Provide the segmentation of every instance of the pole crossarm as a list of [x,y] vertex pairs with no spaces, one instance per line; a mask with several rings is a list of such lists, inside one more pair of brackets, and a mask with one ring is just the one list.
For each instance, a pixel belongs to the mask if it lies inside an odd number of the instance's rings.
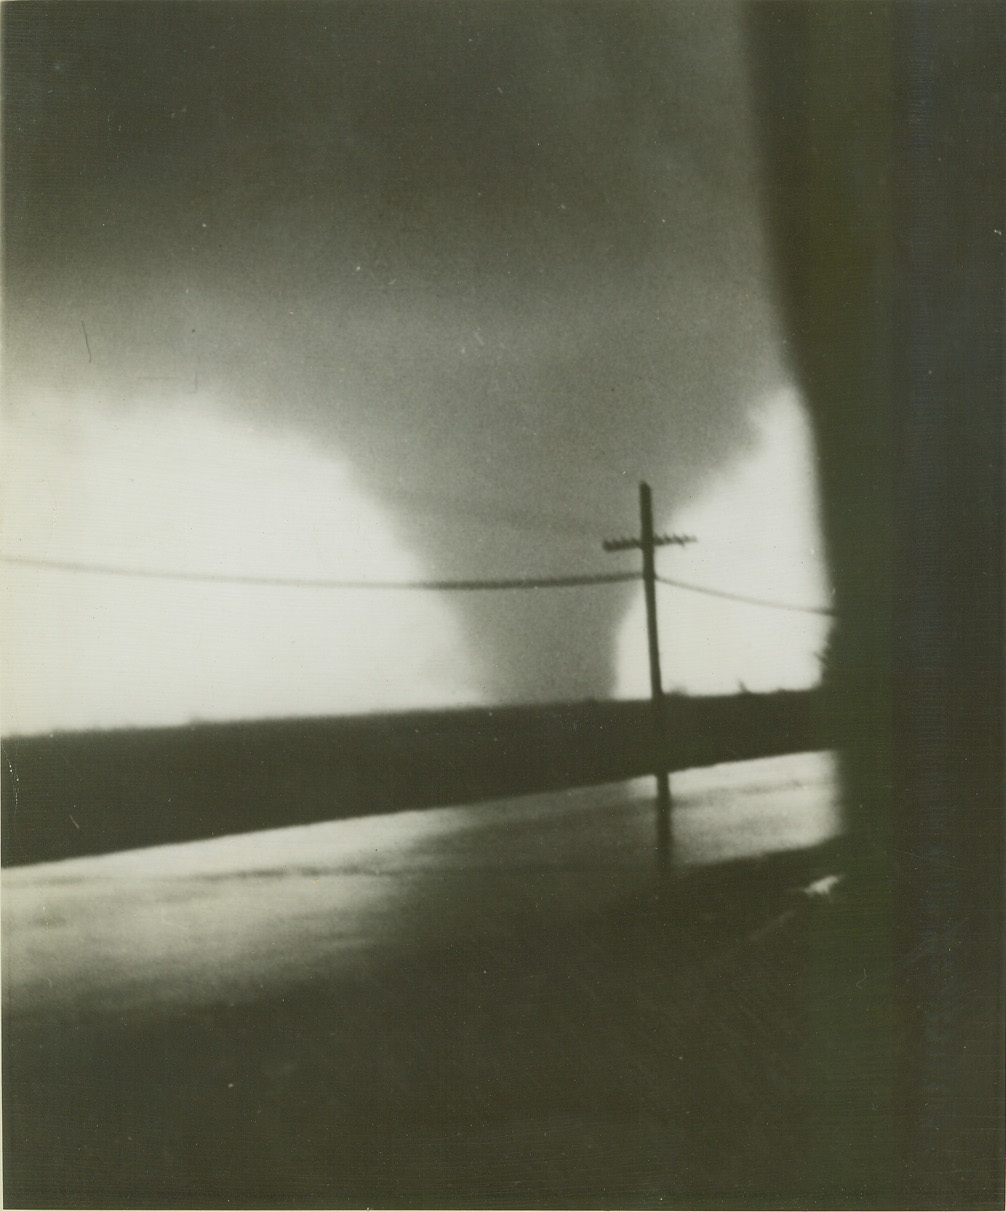
[[[644,538],[631,537],[603,541],[602,546],[604,551],[609,552],[632,549],[642,549],[644,545]],[[670,535],[665,534],[652,536],[652,546],[659,546],[676,545],[683,546],[696,542],[695,536],[674,534]]]

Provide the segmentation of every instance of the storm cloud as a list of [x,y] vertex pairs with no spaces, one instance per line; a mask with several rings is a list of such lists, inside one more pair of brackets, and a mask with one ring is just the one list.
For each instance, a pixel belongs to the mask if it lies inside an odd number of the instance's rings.
[[[61,407],[172,408],[177,400],[305,436],[343,459],[393,515],[398,533],[435,577],[546,574],[632,566],[601,555],[600,539],[633,528],[637,481],[649,478],[665,517],[751,440],[751,406],[785,379],[768,291],[737,6],[717,3],[254,3],[28,3],[5,6],[6,392],[10,410],[41,424]],[[608,693],[616,623],[626,608],[626,591],[606,588],[575,593],[478,595],[461,606],[471,640],[485,656],[494,695],[514,700]]]

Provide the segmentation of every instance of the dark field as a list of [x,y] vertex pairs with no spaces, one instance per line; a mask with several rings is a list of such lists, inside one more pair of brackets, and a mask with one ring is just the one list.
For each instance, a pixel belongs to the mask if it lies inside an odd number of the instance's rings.
[[[656,760],[649,703],[643,702],[585,703],[333,718],[193,725],[177,728],[61,734],[4,740],[2,853],[5,866],[326,820],[617,781],[652,771]],[[830,747],[813,691],[709,698],[669,698],[665,758],[671,770]]]
[[[809,1113],[821,1101],[818,1040],[829,1019],[867,1008],[884,990],[852,981],[853,955],[826,967],[827,939],[849,912],[841,903],[813,902],[793,889],[834,868],[835,854],[828,847],[692,873],[660,897],[648,895],[557,929],[526,922],[509,933],[416,952],[393,965],[337,974],[255,1000],[192,1008],[15,1019],[6,1027],[8,1115],[6,1206],[82,1208],[267,1207],[856,1207],[876,1181],[852,1155],[825,1173]],[[834,1126],[846,1147],[857,1137]]]
[[[892,966],[872,908],[837,884],[831,896],[808,896],[808,882],[843,871],[843,855],[828,845],[684,873],[659,894],[650,888],[570,922],[523,913],[492,929],[342,966],[258,995],[186,1004],[151,1003],[113,1011],[86,1001],[7,1016],[5,1024],[4,1206],[16,1208],[511,1208],[978,1209],[1002,1207],[974,1118],[958,1121],[928,1165],[923,1199],[915,1198],[917,1152],[904,1146],[905,1106],[899,1106]],[[996,1005],[969,983],[958,991],[950,1074],[973,1090],[995,1062]]]
[[[593,894],[631,856],[599,839],[595,855],[545,828],[552,879],[583,912],[555,913],[535,863],[494,875],[493,857],[515,816],[500,804],[449,810],[476,819],[487,845],[459,851],[460,833],[434,831],[428,851],[405,848],[389,865],[327,872],[320,838],[314,865],[266,880],[272,835],[258,835],[259,859],[226,865],[242,921],[253,898],[266,938],[237,931],[218,895],[179,875],[153,850],[132,876],[103,887],[99,870],[130,855],[8,873],[4,1042],[4,1206],[28,1208],[998,1208],[995,1126],[984,1095],[989,1072],[1001,1072],[999,1001],[958,956],[960,925],[930,942],[952,1006],[930,1069],[954,1088],[920,1105],[905,1043],[906,987],[931,952],[897,952],[889,914],[853,880],[841,838],[749,860],[679,867],[665,885],[631,866],[617,898],[602,904]],[[648,769],[646,703],[240,725],[11,741],[19,801],[6,833],[22,851],[55,858],[79,834],[79,853],[163,841],[460,800],[618,778]],[[813,694],[674,701],[667,754],[674,768],[809,748],[825,731]],[[703,773],[724,785],[706,805],[675,799],[683,839],[689,811],[741,821],[757,786],[734,766]],[[267,979],[317,928],[348,944],[289,980]],[[83,910],[106,893],[120,897],[123,948],[104,954]],[[208,961],[163,971],[154,949],[164,922],[186,922],[200,929],[183,935],[184,955]],[[76,928],[84,969],[112,965],[79,988],[45,948]],[[765,801],[813,802],[820,789],[781,771],[760,788]],[[145,996],[139,972],[149,957],[176,997]],[[12,952],[12,924],[23,919],[42,950]],[[338,908],[356,885],[378,889],[381,905]],[[524,891],[495,914],[472,911],[514,887]],[[312,826],[311,832],[377,826],[379,819]],[[925,1154],[918,1140],[931,1119],[940,1149]],[[565,816],[578,835],[592,817]],[[262,979],[234,980],[237,963]],[[428,930],[410,930],[426,904]],[[408,835],[406,816],[384,818]],[[193,848],[234,847],[242,838]]]

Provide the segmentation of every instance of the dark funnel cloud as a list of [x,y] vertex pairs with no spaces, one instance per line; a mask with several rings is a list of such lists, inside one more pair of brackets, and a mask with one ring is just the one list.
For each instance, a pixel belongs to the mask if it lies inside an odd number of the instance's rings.
[[[600,551],[600,539],[635,527],[637,481],[648,478],[665,515],[749,440],[748,408],[783,378],[765,279],[738,11],[733,4],[627,3],[145,3],[25,4],[5,6],[6,381],[12,408],[66,397],[126,408],[198,403],[308,435],[349,462],[435,577],[521,575],[625,567]],[[608,692],[613,634],[627,591],[603,589],[475,596],[459,605],[501,697],[523,700]]]

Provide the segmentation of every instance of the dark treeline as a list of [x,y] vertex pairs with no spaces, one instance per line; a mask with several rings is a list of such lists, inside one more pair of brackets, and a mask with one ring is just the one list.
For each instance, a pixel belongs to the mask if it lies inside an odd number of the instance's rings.
[[[4,740],[2,862],[11,865],[334,819],[596,784],[647,774],[656,762],[650,703],[641,701],[466,709],[292,720],[192,724],[184,727],[65,733]],[[667,700],[666,757],[671,770],[826,747],[831,743],[814,691],[699,698],[673,696]]]

